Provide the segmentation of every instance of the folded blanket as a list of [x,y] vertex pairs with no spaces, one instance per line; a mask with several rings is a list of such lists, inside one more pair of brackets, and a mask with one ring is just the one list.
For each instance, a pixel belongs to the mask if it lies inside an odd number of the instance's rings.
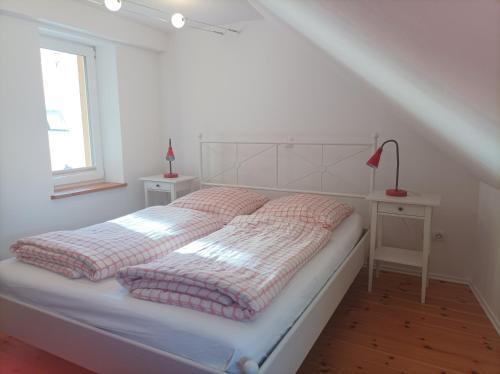
[[258,215],[260,216],[240,216],[231,221],[226,227],[148,264],[124,268],[117,273],[117,280],[130,291],[131,295],[138,298],[190,308],[237,320],[249,319],[268,305],[297,271],[315,255],[330,239],[331,232],[324,228],[295,220]]
[[93,281],[100,280],[114,275],[122,267],[145,263],[156,259],[195,240],[223,227],[222,221],[215,215],[188,209],[165,206],[154,206],[113,220],[76,230],[51,232],[21,239],[11,246],[12,251],[20,261],[29,263],[59,273],[70,278],[79,278],[84,276]]

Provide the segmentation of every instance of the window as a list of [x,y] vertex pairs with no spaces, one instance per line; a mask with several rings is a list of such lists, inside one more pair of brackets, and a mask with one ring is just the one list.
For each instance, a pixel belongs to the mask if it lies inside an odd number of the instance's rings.
[[46,123],[49,141],[51,165],[55,185],[103,179],[104,174],[100,144],[99,119],[97,103],[97,89],[95,59],[95,49],[89,46],[57,39],[42,37],[40,50],[46,113]]

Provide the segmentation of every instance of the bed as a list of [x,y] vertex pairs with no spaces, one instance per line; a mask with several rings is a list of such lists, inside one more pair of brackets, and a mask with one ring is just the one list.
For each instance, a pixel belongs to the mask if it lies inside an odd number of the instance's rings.
[[[366,260],[368,233],[359,214],[354,214],[339,226],[327,246],[297,273],[275,301],[254,320],[242,323],[191,310],[134,299],[112,278],[96,284],[83,279],[69,280],[53,273],[11,260],[0,263],[0,329],[32,344],[97,372],[127,372],[238,373],[288,373],[296,371]],[[203,140],[200,149],[202,174],[200,180],[204,185],[234,184],[209,181],[203,174]],[[340,194],[344,197],[363,199],[363,195]],[[289,192],[293,189],[272,187],[272,191]],[[362,144],[375,148],[376,138]],[[266,189],[262,186],[246,186],[251,188]],[[331,143],[321,143],[322,148]]]

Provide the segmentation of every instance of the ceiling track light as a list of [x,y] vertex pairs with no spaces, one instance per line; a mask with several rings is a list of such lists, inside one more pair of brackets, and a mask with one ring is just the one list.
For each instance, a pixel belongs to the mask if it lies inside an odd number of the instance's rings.
[[215,30],[207,29],[204,28],[191,25],[188,25],[187,27],[198,30],[208,32],[217,34],[222,36],[226,34],[224,32]]
[[199,24],[211,27],[220,29],[235,33],[240,33],[240,31],[235,29],[230,28],[218,25],[215,25],[204,22],[191,19],[188,20],[190,21]]
[[185,17],[180,13],[176,13],[171,16],[171,20],[172,26],[178,29],[179,29],[185,26],[186,21]]
[[107,9],[114,12],[119,11],[122,5],[122,0],[104,0],[104,4]]
[[[149,16],[129,9],[125,9],[122,11],[145,17],[151,18],[164,23],[170,23],[175,29],[180,29],[186,26],[197,30],[214,33],[220,35],[225,35],[225,32],[240,33],[240,31],[232,28],[213,24],[185,17],[180,13],[173,14],[169,20],[159,16]],[[104,6],[109,10],[115,12],[121,9],[123,0],[104,0]],[[130,0],[126,1],[136,6],[151,10],[160,13],[164,13],[159,9]],[[90,2],[102,5],[102,3],[100,3],[95,0],[87,0]]]

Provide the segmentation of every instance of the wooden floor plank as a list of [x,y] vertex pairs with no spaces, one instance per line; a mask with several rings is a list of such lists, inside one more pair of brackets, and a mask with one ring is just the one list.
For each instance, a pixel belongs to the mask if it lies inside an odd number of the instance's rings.
[[410,300],[403,298],[395,297],[388,294],[367,293],[367,290],[351,290],[346,294],[345,298],[349,300],[357,300],[362,299],[372,303],[397,307],[401,310],[414,311],[418,311],[422,313],[437,317],[442,317],[451,319],[457,321],[462,321],[487,327],[491,327],[491,323],[483,312],[483,314],[471,313],[456,309],[450,309],[437,304],[431,304],[432,301],[429,301],[425,304],[421,304],[419,300]]
[[317,373],[394,373],[445,373],[452,374],[463,373],[500,374],[500,338],[479,305],[469,287],[465,285],[433,280],[429,282],[427,304],[420,304],[420,278],[412,275],[384,272],[374,280],[372,293],[367,293],[367,272],[364,268],[356,279],[299,370],[300,374]]
[[[319,372],[312,367],[321,369],[325,372],[343,372],[347,371],[376,373],[377,372],[386,372],[432,374],[439,373],[442,369],[433,365],[386,352],[354,343],[335,338],[330,337],[327,339],[319,340],[315,348],[311,353],[311,357],[316,358],[305,362],[301,370],[309,372]],[[448,369],[447,374],[457,374],[458,372]],[[317,366],[318,361],[320,365]]]
[[443,351],[439,351],[435,349],[425,341],[420,342],[423,344],[414,343],[410,343],[376,335],[372,335],[366,334],[362,331],[358,332],[332,326],[335,331],[335,338],[339,340],[348,342],[362,346],[366,348],[376,349],[393,355],[397,355],[405,358],[435,366],[445,371],[455,371],[461,373],[472,373],[470,372],[498,374],[498,367],[490,363],[485,363],[477,359],[470,356],[464,357],[453,352]]
[[21,374],[75,374],[91,374],[93,373],[74,364],[24,343],[19,340],[1,333],[0,334],[0,374],[14,373]]
[[[433,306],[438,306],[442,314],[446,314],[446,310],[452,310],[479,315],[485,318],[482,308],[476,301],[475,303],[463,301],[462,302],[453,298],[437,297],[433,294],[426,297],[426,304]],[[420,300],[420,289],[416,290],[414,289],[410,290],[407,288],[403,289],[395,286],[393,287],[384,287],[384,289],[378,289],[373,291],[373,295],[381,297],[387,297],[404,300],[412,302]],[[363,284],[359,285],[355,284],[350,291],[352,293],[361,292],[365,292],[367,286]]]
[[486,341],[472,341],[466,337],[437,329],[416,326],[409,320],[405,325],[392,322],[385,319],[355,320],[344,315],[336,319],[332,327],[335,331],[333,336],[350,334],[350,330],[358,330],[362,336],[357,336],[357,342],[366,346],[374,345],[369,338],[376,338],[378,347],[383,344],[398,345],[396,353],[402,354],[410,350],[412,354],[417,353],[419,358],[428,358],[429,362],[435,365],[440,365],[452,359],[453,365],[448,367],[458,370],[463,365],[474,365],[480,368],[500,367],[500,348]]
[[494,330],[489,326],[485,326],[476,324],[472,324],[466,321],[457,321],[446,317],[429,315],[415,310],[405,310],[401,311],[397,306],[385,305],[374,303],[370,303],[363,300],[349,300],[345,299],[341,306],[338,309],[338,313],[343,312],[352,315],[355,319],[360,314],[366,313],[375,314],[379,317],[387,317],[399,321],[403,323],[408,320],[412,321],[416,324],[450,331],[468,336],[472,339],[482,339],[484,338],[499,342],[500,338]]
[[[313,347],[299,370],[300,374],[322,373],[361,374],[394,374],[398,373],[417,374],[500,374],[500,338],[482,310],[467,285],[431,280],[429,285],[427,304],[419,303],[420,287],[420,278],[403,274],[384,272],[374,282],[373,293],[367,293],[367,273],[364,268],[357,278]],[[25,374],[37,373],[64,374],[90,374],[90,372],[57,357],[30,346],[16,339],[0,334],[0,374],[12,373]]]

